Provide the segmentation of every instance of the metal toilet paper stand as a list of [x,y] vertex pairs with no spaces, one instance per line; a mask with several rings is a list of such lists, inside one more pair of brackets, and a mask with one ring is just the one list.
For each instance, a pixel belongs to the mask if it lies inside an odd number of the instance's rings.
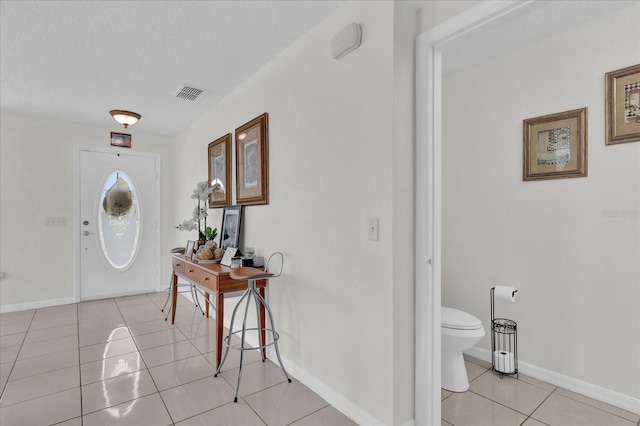
[[[517,333],[517,323],[510,319],[495,317],[495,287],[490,289],[491,301],[491,327],[492,331],[491,336],[492,370],[499,374],[501,379],[503,375],[514,375],[518,376]],[[517,290],[513,290],[514,295]]]

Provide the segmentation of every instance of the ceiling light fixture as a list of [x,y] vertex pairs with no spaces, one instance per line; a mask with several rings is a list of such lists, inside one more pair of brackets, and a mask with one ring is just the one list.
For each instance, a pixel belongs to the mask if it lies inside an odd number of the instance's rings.
[[110,113],[112,117],[126,128],[130,125],[135,123],[141,118],[140,114],[134,112],[123,110],[111,110]]

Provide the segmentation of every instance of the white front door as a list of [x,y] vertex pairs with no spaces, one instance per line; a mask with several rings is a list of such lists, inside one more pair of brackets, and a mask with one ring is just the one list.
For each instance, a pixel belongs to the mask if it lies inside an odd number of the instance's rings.
[[78,197],[77,231],[78,240],[76,258],[80,267],[75,269],[79,277],[76,282],[80,300],[85,300],[156,291],[159,285],[159,239],[158,235],[159,217],[159,155],[118,150],[101,150],[90,148],[78,148],[76,157],[79,180],[76,186]]

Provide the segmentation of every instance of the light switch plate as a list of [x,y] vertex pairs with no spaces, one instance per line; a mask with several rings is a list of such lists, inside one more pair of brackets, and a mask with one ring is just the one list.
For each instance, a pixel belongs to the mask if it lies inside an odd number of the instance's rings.
[[379,239],[379,219],[375,218],[370,218],[368,221],[368,239],[371,241],[378,241]]

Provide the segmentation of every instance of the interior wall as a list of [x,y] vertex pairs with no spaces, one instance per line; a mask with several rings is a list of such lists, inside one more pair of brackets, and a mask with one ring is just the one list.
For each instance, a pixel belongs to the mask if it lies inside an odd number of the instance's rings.
[[[640,50],[639,3],[540,40],[509,53],[443,78],[443,261],[442,285],[443,305],[462,309],[483,320],[487,334],[477,346],[490,351],[490,318],[489,289],[496,285],[509,285],[519,289],[516,303],[498,302],[495,315],[517,320],[519,360],[635,398],[640,397],[640,316],[637,305],[640,300],[640,142],[605,146],[605,73],[638,63]],[[522,182],[522,119],[588,106],[588,177],[582,178]]]
[[[187,217],[193,207],[188,197],[196,181],[207,177],[206,144],[265,112],[269,112],[269,205],[244,207],[242,245],[254,246],[259,256],[278,250],[285,254],[285,268],[282,277],[270,283],[269,299],[280,334],[280,350],[293,375],[304,380],[315,389],[329,389],[335,399],[328,401],[341,408],[349,405],[362,409],[360,420],[367,424],[393,424],[393,327],[392,306],[394,282],[392,241],[394,172],[393,125],[393,2],[349,2],[296,42],[178,136],[178,150],[177,221]],[[332,36],[352,22],[360,23],[363,33],[361,47],[339,61],[331,57],[330,45]],[[368,241],[368,218],[379,218],[379,241]],[[211,212],[211,220],[220,223],[220,209]],[[176,243],[182,242],[187,234],[175,232]]]
[[[3,113],[0,117],[0,269],[7,276],[0,281],[0,310],[4,311],[39,306],[48,306],[54,303],[71,303],[74,297],[74,243],[73,239],[74,213],[74,145],[84,145],[104,148],[110,146],[110,132],[124,130],[114,122],[114,127],[95,127],[54,120]],[[159,152],[161,156],[162,213],[161,252],[168,253],[173,246],[173,192],[175,144],[173,138],[136,132],[135,127],[126,132],[132,134],[132,151]],[[45,219],[50,216],[67,218],[67,226],[45,228]],[[161,282],[168,285],[171,263],[169,256],[162,261]]]

